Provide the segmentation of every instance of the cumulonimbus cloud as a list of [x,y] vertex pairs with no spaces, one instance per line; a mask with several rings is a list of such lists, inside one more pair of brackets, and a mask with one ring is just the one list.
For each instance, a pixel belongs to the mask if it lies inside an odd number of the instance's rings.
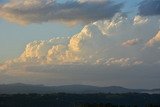
[[[132,84],[136,77],[136,87],[138,82],[139,86],[147,82],[153,84],[151,85],[155,87],[159,85],[159,73],[160,51],[158,48],[160,46],[157,42],[158,35],[159,29],[159,17],[148,17],[136,16],[131,19],[122,14],[116,14],[112,19],[108,20],[101,20],[91,23],[87,25],[78,33],[69,37],[60,37],[47,40],[34,41],[27,44],[25,49],[23,53],[17,58],[5,62],[0,65],[0,73],[8,77],[7,79],[15,82],[20,81],[33,83],[33,81],[37,83],[42,83],[46,84],[53,83],[74,84],[83,82],[91,84],[104,84],[104,82],[108,84],[115,85],[123,85],[127,80],[128,84]],[[145,48],[149,40],[153,42],[153,46]],[[6,81],[6,79],[0,78],[1,81]],[[121,78],[117,80],[117,75]],[[155,47],[155,43],[159,45]],[[142,81],[142,75],[144,81]],[[153,81],[148,81],[151,79]],[[124,44],[125,46],[121,45]]]
[[40,23],[44,22],[57,21],[64,22],[69,24],[73,24],[79,21],[81,22],[88,23],[93,22],[99,20],[107,19],[111,19],[116,13],[120,12],[123,5],[122,3],[116,4],[109,0],[102,0],[94,2],[95,1],[68,1],[64,3],[58,3],[57,1],[53,0],[19,0],[11,0],[11,1],[0,5],[0,18],[3,18],[10,21],[22,24],[35,23]]
[[139,15],[144,16],[153,16],[160,15],[160,0],[143,0],[139,5],[138,11],[139,9]]
[[[147,19],[147,21],[140,23],[143,18],[139,18],[139,20],[131,19],[128,18],[122,14],[116,14],[111,20],[97,21],[93,23],[87,25],[78,33],[70,37],[66,38],[67,37],[61,38],[55,38],[48,40],[34,41],[27,44],[25,49],[23,53],[21,54],[19,58],[10,61],[1,66],[1,70],[5,70],[7,68],[11,68],[18,65],[24,66],[37,65],[75,65],[88,64],[92,65],[97,64],[111,65],[130,66],[145,63],[143,56],[142,58],[143,51],[141,51],[145,46],[150,38],[152,38],[159,31],[159,27],[158,18],[151,17]],[[150,28],[152,26],[152,32],[149,30],[145,30]]]

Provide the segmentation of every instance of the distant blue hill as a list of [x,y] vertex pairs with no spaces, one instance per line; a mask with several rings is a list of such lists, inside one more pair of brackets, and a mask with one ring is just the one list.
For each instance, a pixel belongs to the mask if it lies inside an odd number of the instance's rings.
[[93,86],[85,85],[71,85],[55,86],[50,86],[38,85],[24,84],[18,83],[16,84],[6,84],[0,85],[0,94],[15,94],[22,93],[20,94],[27,93],[33,93],[42,94],[59,93],[74,93],[78,94],[95,93],[141,93],[156,94],[160,94],[160,89],[153,89],[149,90],[145,89],[130,89],[118,86],[102,87]]

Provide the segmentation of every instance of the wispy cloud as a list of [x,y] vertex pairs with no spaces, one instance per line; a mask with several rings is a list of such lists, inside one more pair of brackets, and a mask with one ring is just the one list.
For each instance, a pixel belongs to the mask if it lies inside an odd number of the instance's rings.
[[122,45],[127,47],[130,46],[136,45],[139,41],[137,38],[135,39],[128,40],[124,42],[123,43]]

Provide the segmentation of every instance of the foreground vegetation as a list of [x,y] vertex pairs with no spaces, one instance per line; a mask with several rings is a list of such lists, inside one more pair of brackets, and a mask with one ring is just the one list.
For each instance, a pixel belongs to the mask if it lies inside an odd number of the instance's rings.
[[17,94],[11,95],[1,94],[0,97],[0,107],[160,107],[160,94],[151,94],[153,95],[147,94],[128,93],[126,94],[101,94],[103,93],[97,94],[71,94],[61,93],[58,93],[54,94]]

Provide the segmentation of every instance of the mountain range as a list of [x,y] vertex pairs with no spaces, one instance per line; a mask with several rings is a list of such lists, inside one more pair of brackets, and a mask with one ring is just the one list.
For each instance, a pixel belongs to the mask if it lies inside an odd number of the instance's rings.
[[84,85],[71,85],[55,86],[51,86],[37,85],[25,84],[19,83],[15,83],[17,84],[1,84],[0,87],[0,94],[24,94],[33,93],[42,94],[59,93],[67,93],[80,94],[84,94],[101,93],[141,93],[156,94],[160,94],[160,89],[131,89],[118,86],[101,87],[96,86]]

